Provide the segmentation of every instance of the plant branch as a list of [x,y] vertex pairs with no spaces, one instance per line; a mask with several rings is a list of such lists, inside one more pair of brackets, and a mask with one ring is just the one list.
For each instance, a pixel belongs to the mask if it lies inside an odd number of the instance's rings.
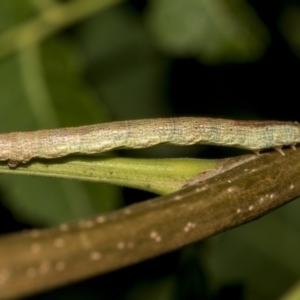
[[275,152],[260,156],[203,182],[165,196],[146,201],[142,203],[129,206],[120,210],[73,224],[64,224],[59,227],[13,234],[3,236],[0,240],[0,299],[14,298],[32,294],[45,290],[124,267],[167,252],[238,226],[256,219],[285,204],[300,195],[300,151],[287,150],[284,157]]

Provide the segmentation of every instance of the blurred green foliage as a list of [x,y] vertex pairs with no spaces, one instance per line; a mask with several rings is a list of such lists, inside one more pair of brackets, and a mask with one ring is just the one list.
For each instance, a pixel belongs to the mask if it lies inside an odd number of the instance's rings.
[[201,1],[195,0],[178,1],[168,0],[154,0],[150,2],[147,17],[149,27],[159,47],[170,53],[177,55],[193,55],[205,63],[223,63],[228,61],[235,62],[250,61],[258,59],[263,53],[268,43],[268,33],[249,5],[244,1],[210,1],[205,0]]
[[[272,40],[272,35],[249,2],[232,0],[151,0],[147,1],[83,0],[0,0],[0,108],[1,132],[32,130],[68,126],[76,126],[119,119],[167,116],[172,114],[172,106],[167,102],[172,59],[189,57],[206,66],[258,62],[265,54]],[[300,247],[297,235],[279,224],[285,220],[284,212],[276,212],[264,220],[230,232],[210,240],[206,266],[212,275],[212,287],[217,288],[225,283],[245,282],[248,287],[247,299],[274,299],[298,277],[300,266],[297,259]],[[3,201],[16,217],[33,225],[52,225],[113,209],[121,205],[120,190],[111,186],[52,179],[19,177],[6,175],[0,178]],[[276,20],[286,43],[299,58],[300,55],[300,28],[299,7],[292,2],[282,10]],[[152,289],[156,299],[178,299],[170,291],[175,284],[173,279],[163,279],[157,289],[146,285],[128,292],[132,299],[139,299]],[[141,152],[146,155],[161,156],[192,156],[195,151],[185,152],[180,149],[162,148]],[[297,220],[296,209],[287,211],[292,220]],[[197,263],[203,260],[198,254]],[[153,294],[148,293],[150,299],[154,298]],[[139,1],[145,4],[141,9]],[[192,73],[185,76],[192,78]]]

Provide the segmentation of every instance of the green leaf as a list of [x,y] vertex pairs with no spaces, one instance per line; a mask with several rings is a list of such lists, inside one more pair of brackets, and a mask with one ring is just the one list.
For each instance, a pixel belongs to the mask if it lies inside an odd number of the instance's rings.
[[212,171],[222,165],[222,160],[207,160],[183,158],[171,159],[144,159],[122,158],[95,156],[81,156],[77,155],[57,159],[45,160],[33,160],[28,164],[20,165],[15,169],[11,169],[6,165],[0,165],[0,173],[18,175],[43,176],[49,177],[73,179],[87,181],[108,183],[145,190],[159,194],[166,194],[177,191],[203,171]]
[[280,21],[280,27],[283,34],[290,46],[293,52],[299,57],[300,57],[300,6],[298,5],[290,5],[284,12],[281,20]]
[[150,30],[158,45],[167,52],[180,56],[192,55],[198,57],[202,62],[209,63],[219,63],[231,61],[236,62],[256,60],[262,55],[268,42],[268,35],[266,30],[249,5],[244,1],[226,0],[228,1],[214,0],[154,0],[150,2],[147,13],[147,22]]
[[140,18],[125,6],[117,6],[112,9],[106,10],[92,18],[88,19],[80,28],[80,33],[81,40],[84,45],[84,50],[89,62],[88,73],[90,80],[103,96],[109,102],[109,106],[117,120],[144,118],[158,116],[167,111],[165,95],[166,91],[165,82],[168,72],[168,61],[159,55],[151,42]]
[[[0,112],[3,132],[31,130],[67,126],[73,126],[106,121],[105,115],[106,111],[97,100],[94,95],[81,79],[80,57],[76,53],[76,47],[72,43],[57,37],[44,44],[42,50],[37,47],[28,48],[18,55],[1,61],[0,66],[0,97],[5,100],[0,102]],[[79,182],[55,180],[57,179],[14,177],[2,176],[0,185],[5,192],[6,205],[10,207],[17,217],[33,224],[51,225],[79,218],[114,208],[119,204],[118,191],[113,186],[94,185]]]

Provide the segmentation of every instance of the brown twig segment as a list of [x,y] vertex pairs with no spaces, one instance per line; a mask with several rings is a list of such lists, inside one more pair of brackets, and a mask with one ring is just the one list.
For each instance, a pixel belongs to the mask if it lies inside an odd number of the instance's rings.
[[8,162],[10,167],[14,167],[21,163],[25,163],[36,157],[52,159],[72,154],[94,154],[122,148],[144,148],[164,143],[183,145],[201,144],[229,146],[247,149],[257,152],[264,149],[272,148],[279,149],[283,146],[292,146],[300,142],[300,128],[299,124],[291,122],[267,121],[240,121],[221,119],[185,117],[181,118],[157,119],[147,119],[115,122],[84,126],[28,132],[15,132],[0,135],[0,160]]
[[286,157],[278,156],[275,152],[257,157],[217,176],[172,194],[129,206],[117,211],[73,224],[63,224],[59,227],[7,235],[0,238],[0,299],[14,299],[39,292],[98,274],[104,273],[124,267],[178,248],[189,243],[205,238],[256,219],[283,205],[300,195],[300,151],[286,150]]

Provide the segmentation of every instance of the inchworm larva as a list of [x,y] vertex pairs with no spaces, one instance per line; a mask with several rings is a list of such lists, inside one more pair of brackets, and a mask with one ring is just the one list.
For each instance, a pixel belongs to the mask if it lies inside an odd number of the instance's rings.
[[289,145],[293,147],[300,142],[300,124],[292,122],[270,121],[241,121],[221,119],[188,117],[153,119],[122,121],[75,127],[27,132],[19,132],[0,134],[0,161],[8,161],[9,167],[15,167],[20,163],[25,163],[36,157],[50,159],[78,153],[85,154],[93,154],[121,148],[144,148],[164,143],[181,145],[202,144],[230,146],[252,150],[257,153],[263,149],[274,148],[280,151],[281,147]]

